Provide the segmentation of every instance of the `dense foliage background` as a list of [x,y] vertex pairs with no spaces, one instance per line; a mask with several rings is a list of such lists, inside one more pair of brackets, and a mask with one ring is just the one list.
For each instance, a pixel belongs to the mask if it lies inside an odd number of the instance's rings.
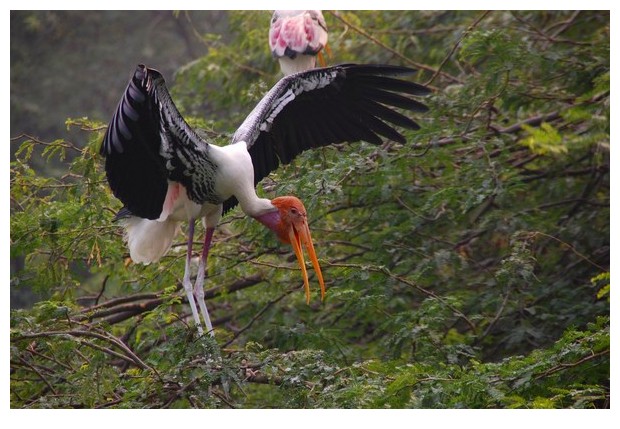
[[[180,281],[183,271],[184,234],[160,264],[146,266],[131,264],[118,226],[111,220],[121,205],[108,190],[98,151],[107,123],[133,69],[144,57],[132,59],[114,83],[95,89],[76,81],[66,97],[93,101],[93,91],[113,100],[65,120],[70,133],[42,138],[24,123],[12,122],[11,203],[12,308],[27,289],[35,291],[36,303],[11,311],[11,406],[17,408],[85,407],[350,408],[609,408],[610,342],[609,301],[610,33],[609,12],[412,11],[368,12],[326,12],[332,53],[328,63],[373,62],[409,65],[420,71],[412,78],[433,88],[421,131],[407,134],[409,144],[344,145],[308,152],[264,181],[258,191],[267,197],[294,193],[305,202],[328,289],[326,302],[321,303],[315,286],[311,305],[306,305],[292,250],[236,209],[225,217],[216,233],[208,268],[208,303],[216,328],[216,342],[198,335],[189,320]],[[144,62],[165,72],[177,105],[195,127],[222,144],[269,87],[279,79],[278,65],[269,56],[266,37],[270,12],[211,13],[214,24],[203,28],[193,13],[168,13],[164,21],[176,20],[193,47],[179,66]],[[45,58],[50,21],[61,30],[103,32],[102,18],[93,11],[75,14],[21,12],[11,14],[11,117],[20,116],[29,105],[18,92],[42,71],[18,55],[33,38]],[[154,14],[141,28],[150,29],[148,43],[168,37],[167,27],[154,31],[162,14]],[[110,76],[106,62],[85,61],[84,76]],[[158,57],[179,61],[175,49],[161,50]],[[117,21],[138,19],[127,11]]]

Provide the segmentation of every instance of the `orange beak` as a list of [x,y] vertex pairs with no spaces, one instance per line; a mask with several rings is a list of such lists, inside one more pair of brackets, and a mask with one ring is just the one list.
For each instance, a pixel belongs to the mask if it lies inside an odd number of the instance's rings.
[[317,56],[319,64],[322,67],[326,67],[327,63],[325,56],[326,57],[331,57],[332,55],[331,49],[329,45],[327,43],[324,48],[325,54],[324,56],[323,51],[320,51]]
[[307,216],[305,208],[300,200],[293,196],[282,196],[271,200],[272,205],[276,207],[278,211],[271,211],[255,217],[260,222],[276,233],[282,242],[291,244],[297,258],[303,276],[306,300],[309,305],[310,299],[310,290],[308,276],[303,251],[303,247],[305,247],[317,275],[320,284],[321,292],[321,300],[324,300],[325,294],[325,286],[320,266],[315,252],[311,235],[307,220]]
[[318,278],[321,290],[321,300],[324,300],[325,294],[325,286],[321,270],[313,245],[310,230],[305,218],[302,218],[291,224],[288,233],[288,238],[293,248],[302,272],[304,283],[306,300],[309,305],[310,299],[310,292],[308,276],[302,248],[302,245],[305,246],[313,266]]

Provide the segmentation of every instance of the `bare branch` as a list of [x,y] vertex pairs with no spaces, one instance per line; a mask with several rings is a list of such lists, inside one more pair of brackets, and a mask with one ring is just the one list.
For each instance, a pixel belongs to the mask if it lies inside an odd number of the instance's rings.
[[466,322],[475,334],[477,332],[477,328],[468,317],[454,306],[445,301],[445,299],[413,282],[403,277],[393,274],[385,267],[378,267],[370,265],[347,264],[343,263],[329,263],[330,266],[350,268],[356,268],[365,271],[375,272],[383,274],[391,278],[414,288],[424,294],[438,300]]
[[444,59],[438,68],[432,76],[425,84],[425,86],[429,86],[441,72],[441,71],[447,62],[451,57],[465,37],[467,37],[476,26],[485,18],[492,12],[490,11],[486,11],[480,16],[463,32],[458,40],[454,45],[448,54]]
[[606,350],[586,356],[578,361],[566,363],[561,363],[537,375],[534,379],[537,380],[551,375],[557,372],[572,368],[580,365],[587,362],[609,354],[611,350],[607,349]]
[[46,378],[35,366],[31,364],[21,356],[17,356],[17,357],[22,363],[33,371],[48,387],[54,394],[58,394],[57,393],[53,386]]
[[25,339],[46,337],[51,336],[58,336],[87,337],[96,338],[111,343],[124,351],[127,356],[131,358],[132,362],[142,369],[149,370],[155,373],[158,372],[145,363],[127,347],[124,343],[107,333],[100,333],[82,330],[69,330],[67,331],[48,331],[25,334],[11,339],[12,342],[17,342]]
[[233,337],[222,346],[227,347],[238,338],[241,334],[252,326],[255,321],[259,318],[274,304],[278,302],[288,295],[294,291],[290,290],[281,295],[277,298],[268,302],[258,313],[254,315],[250,321],[243,327],[235,333]]
[[544,122],[550,122],[560,118],[561,116],[558,111],[554,111],[547,114],[543,114],[535,116],[514,124],[510,126],[505,128],[497,129],[497,132],[501,134],[509,134],[518,132],[522,130],[524,125],[534,126],[538,126]]
[[425,70],[430,72],[437,73],[453,82],[462,83],[460,79],[440,70],[431,67],[414,61],[388,46],[365,31],[344,18],[337,12],[329,11],[329,13],[348,27],[352,29],[387,51],[390,52],[405,62],[419,69]]

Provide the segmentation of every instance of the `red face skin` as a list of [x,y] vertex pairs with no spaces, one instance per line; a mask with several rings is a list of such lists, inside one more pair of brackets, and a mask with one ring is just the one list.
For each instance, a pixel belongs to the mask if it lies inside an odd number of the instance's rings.
[[320,283],[321,291],[321,298],[323,301],[325,294],[325,287],[321,271],[313,245],[311,236],[307,220],[307,216],[305,208],[303,204],[298,198],[291,196],[274,198],[271,202],[278,210],[277,212],[271,212],[255,218],[277,234],[280,240],[285,243],[290,244],[294,250],[302,272],[303,277],[307,303],[310,303],[310,298],[309,283],[303,253],[302,246],[305,246]]

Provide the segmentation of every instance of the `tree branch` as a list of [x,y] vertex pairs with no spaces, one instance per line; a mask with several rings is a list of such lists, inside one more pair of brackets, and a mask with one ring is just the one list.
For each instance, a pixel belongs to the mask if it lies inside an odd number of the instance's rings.
[[257,319],[263,314],[274,304],[278,302],[288,295],[294,291],[290,290],[281,295],[277,298],[268,302],[258,313],[254,315],[250,321],[243,327],[236,332],[231,339],[224,344],[223,347],[227,347],[233,342],[245,331],[250,328]]
[[363,265],[339,263],[329,263],[330,266],[349,268],[355,268],[366,271],[381,273],[391,278],[414,288],[424,294],[438,300],[466,322],[471,328],[473,333],[477,333],[477,328],[467,316],[455,307],[444,300],[444,299],[433,292],[428,290],[409,280],[400,276],[393,274],[385,267],[379,267],[368,265]]
[[[17,342],[26,339],[47,337],[50,336],[58,336],[87,337],[96,338],[111,343],[122,350],[131,359],[134,364],[143,369],[151,371],[157,374],[157,371],[145,363],[124,344],[114,337],[109,334],[105,335],[100,333],[88,331],[76,330],[70,330],[66,331],[49,331],[25,334],[10,340],[13,342]],[[114,356],[119,357],[115,353]]]
[[551,375],[557,372],[561,371],[578,366],[586,362],[593,360],[610,353],[609,348],[600,352],[589,355],[575,362],[561,363],[537,375],[534,379],[538,380]]
[[53,393],[53,394],[57,394],[57,392],[54,388],[53,386],[46,378],[35,366],[31,364],[21,356],[17,356],[17,357],[22,363],[33,371],[48,387]]
[[550,113],[534,116],[505,128],[500,128],[496,130],[499,134],[510,134],[518,132],[522,130],[523,125],[538,126],[544,122],[550,122],[560,118],[561,116],[559,111],[554,111]]
[[424,64],[418,63],[405,56],[399,52],[388,46],[362,29],[353,24],[344,18],[337,12],[329,11],[328,13],[332,15],[346,26],[352,29],[382,48],[398,57],[405,62],[412,65],[416,68],[439,74],[453,82],[462,83],[460,79],[438,69],[433,68]]
[[478,17],[475,22],[470,25],[461,35],[457,42],[453,46],[448,54],[441,63],[439,67],[428,81],[423,85],[429,86],[441,72],[444,66],[451,57],[460,44],[467,35],[485,18],[492,12],[490,11],[486,11]]

